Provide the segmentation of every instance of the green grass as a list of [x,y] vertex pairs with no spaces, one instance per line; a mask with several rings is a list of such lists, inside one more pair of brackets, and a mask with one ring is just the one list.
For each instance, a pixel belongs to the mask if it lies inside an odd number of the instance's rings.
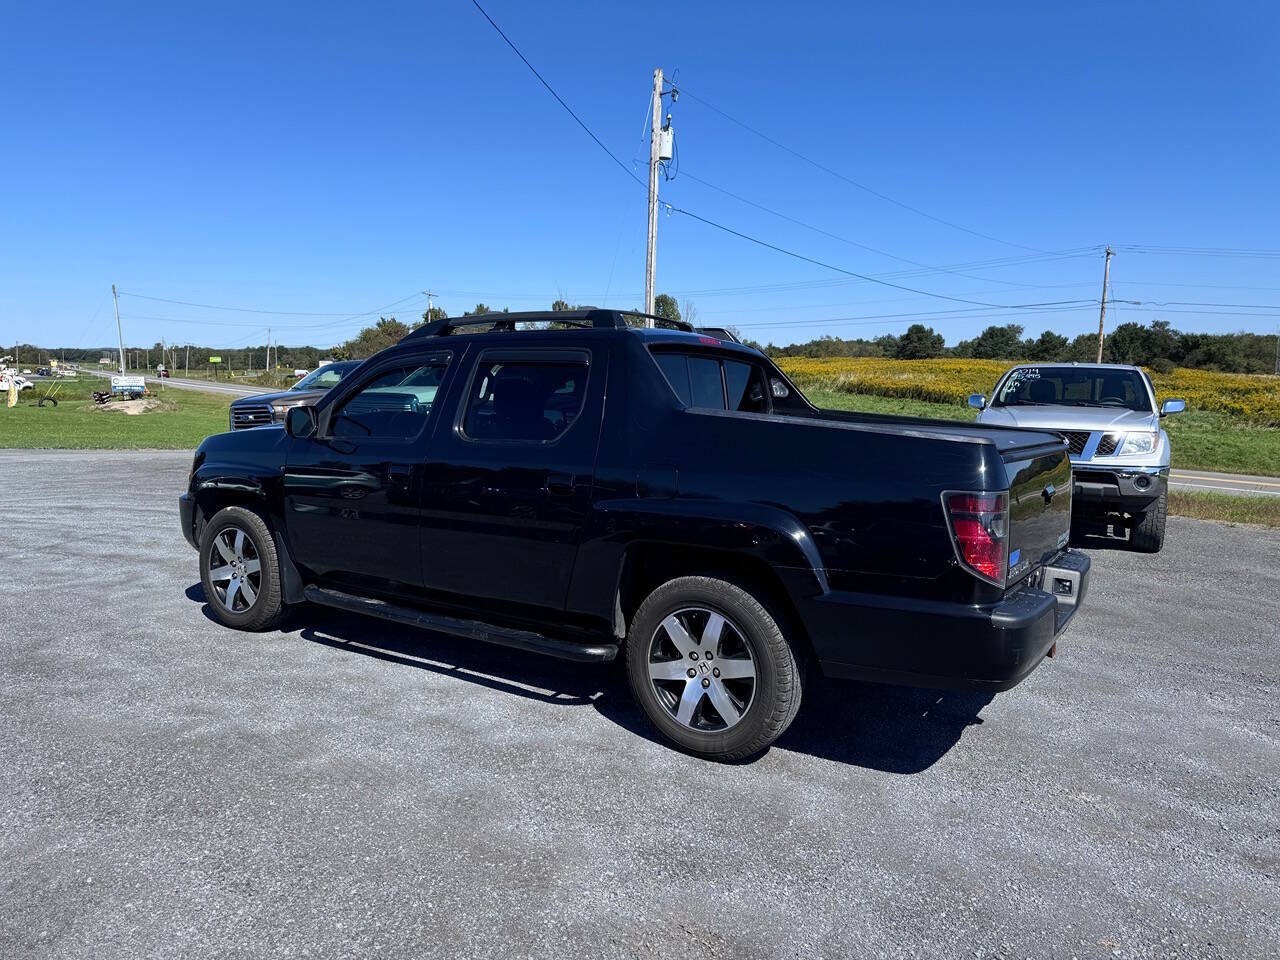
[[108,380],[91,377],[78,381],[62,381],[56,395],[58,406],[38,408],[35,401],[47,391],[45,386],[22,392],[16,407],[9,409],[0,404],[0,448],[67,449],[194,449],[206,435],[228,430],[228,408],[232,398],[193,390],[152,388],[156,397],[163,399],[166,408],[132,416],[95,407],[91,399],[91,392],[107,388]]
[[[271,374],[260,370],[249,373],[243,370],[231,371],[227,370],[195,369],[185,372],[180,366],[169,371],[173,378],[213,382],[224,384],[256,386],[272,389],[284,389],[296,383],[298,378],[292,376],[291,371]],[[155,367],[147,369],[129,368],[125,372],[130,375],[144,375],[148,377],[156,377]],[[107,370],[108,375],[118,371]]]
[[[1169,435],[1172,448],[1172,464],[1175,468],[1205,470],[1267,476],[1280,476],[1280,429],[1239,425],[1224,415],[1205,411],[1189,411],[1164,419],[1163,424]],[[972,420],[977,412],[966,406],[936,403],[808,387],[802,388],[809,399],[820,407],[872,413],[904,415],[959,420]]]
[[901,415],[954,420],[973,420],[976,416],[976,411],[966,406],[944,404],[905,398],[893,398],[870,394],[857,394],[814,387],[802,386],[802,390],[810,402],[821,408],[845,410],[877,414]]
[[1240,496],[1211,492],[1169,490],[1168,510],[1171,514],[1218,521],[1280,527],[1280,497],[1262,496]]

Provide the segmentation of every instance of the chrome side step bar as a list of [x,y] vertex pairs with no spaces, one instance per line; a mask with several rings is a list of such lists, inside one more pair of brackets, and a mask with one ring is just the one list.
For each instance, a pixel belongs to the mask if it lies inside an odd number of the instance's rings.
[[308,584],[303,591],[304,599],[318,604],[350,612],[369,615],[406,625],[578,662],[606,662],[614,660],[618,653],[618,644],[581,644],[547,637],[531,631],[508,628],[429,612]]

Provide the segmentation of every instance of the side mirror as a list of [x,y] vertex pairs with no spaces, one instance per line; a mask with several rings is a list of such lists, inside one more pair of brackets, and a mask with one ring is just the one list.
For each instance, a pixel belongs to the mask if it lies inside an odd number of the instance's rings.
[[771,392],[773,397],[779,399],[786,399],[789,395],[789,389],[783,381],[777,378],[771,378]]
[[1165,400],[1162,404],[1160,410],[1160,415],[1163,416],[1184,412],[1186,409],[1186,401],[1182,399],[1171,398]]
[[968,406],[981,411],[985,409],[987,405],[986,396],[979,394],[970,394],[967,401]]
[[303,439],[313,436],[316,430],[317,421],[315,408],[309,405],[292,406],[286,413],[285,422],[286,433],[292,437]]

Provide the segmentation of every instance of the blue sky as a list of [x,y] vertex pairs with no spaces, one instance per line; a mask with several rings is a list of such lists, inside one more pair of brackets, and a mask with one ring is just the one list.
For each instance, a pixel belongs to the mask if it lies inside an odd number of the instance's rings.
[[[414,317],[432,288],[452,314],[476,304],[545,309],[558,294],[573,302],[638,307],[644,284],[645,194],[566,115],[467,0],[396,4],[15,4],[0,8],[0,340],[84,347],[115,342],[109,284],[118,283],[128,343],[188,342],[227,346],[264,340],[329,345],[356,331],[372,310]],[[1280,10],[1273,4],[676,4],[485,1],[486,9],[609,148],[645,178],[645,123],[652,69],[660,64],[687,92],[672,108],[682,175],[661,185],[662,199],[785,248],[848,270],[949,297],[1005,304],[1098,298],[1102,244],[1277,251]],[[762,342],[899,332],[919,314],[953,343],[996,321],[1075,334],[1097,326],[1092,303],[1048,313],[967,305],[869,283],[753,245],[676,213],[660,218],[658,288],[694,302],[703,323],[733,324]],[[1145,302],[1108,311],[1115,322],[1163,317],[1181,329],[1274,331],[1280,318],[1280,300],[1280,258],[1158,253],[1122,247],[1111,268],[1117,297]],[[997,241],[943,225],[824,173],[725,120],[708,103],[876,192]],[[820,234],[714,191],[693,176],[843,239]],[[142,299],[137,295],[308,316],[214,310]],[[950,273],[916,268],[854,244],[934,267],[985,263]],[[1028,249],[1077,253],[1047,258]]]

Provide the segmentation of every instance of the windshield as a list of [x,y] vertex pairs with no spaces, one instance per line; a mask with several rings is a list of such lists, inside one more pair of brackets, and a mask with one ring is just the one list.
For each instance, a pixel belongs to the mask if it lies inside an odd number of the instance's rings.
[[1056,405],[1119,408],[1142,412],[1151,412],[1150,400],[1140,373],[1134,370],[1041,366],[1015,368],[1001,385],[992,401],[992,406],[1023,406]]
[[305,376],[288,389],[293,390],[309,389],[314,390],[327,390],[341,381],[354,365],[342,364],[327,364]]

